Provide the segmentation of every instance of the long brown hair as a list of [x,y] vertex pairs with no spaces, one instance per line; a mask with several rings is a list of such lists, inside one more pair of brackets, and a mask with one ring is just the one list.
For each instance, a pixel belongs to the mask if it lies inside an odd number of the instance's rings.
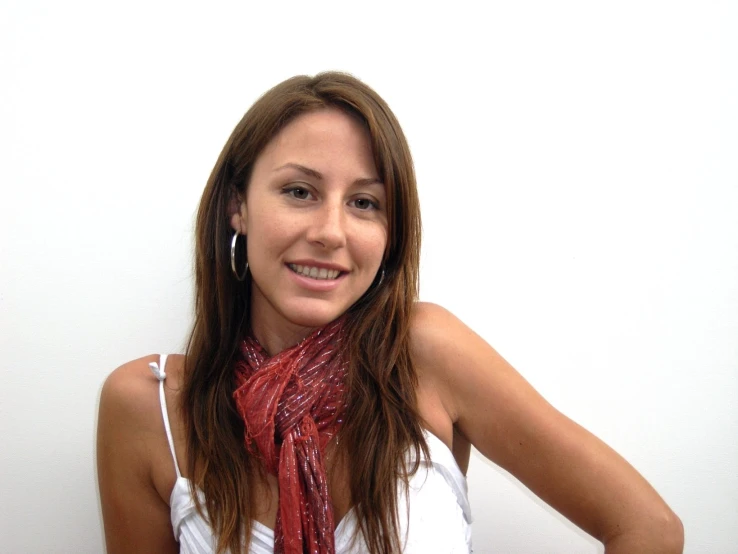
[[375,165],[386,188],[389,237],[382,265],[384,272],[348,312],[346,326],[349,363],[346,410],[340,436],[340,454],[348,462],[351,500],[369,551],[387,554],[400,551],[397,482],[406,482],[419,465],[406,466],[407,448],[428,454],[416,402],[417,376],[410,356],[409,339],[410,317],[417,297],[421,226],[414,170],[407,142],[396,118],[384,101],[368,86],[348,74],[329,72],[314,76],[294,76],[268,91],[251,107],[233,131],[215,165],[201,199],[196,226],[196,257],[195,320],[186,355],[182,403],[187,438],[188,468],[193,488],[204,491],[204,503],[194,496],[199,511],[206,514],[217,540],[217,551],[241,552],[250,540],[254,501],[254,480],[264,476],[258,460],[248,455],[244,446],[243,423],[236,412],[232,396],[235,385],[232,364],[239,341],[248,325],[251,280],[237,282],[230,270],[231,215],[234,198],[244,198],[254,161],[271,139],[288,123],[303,113],[333,106],[359,118],[370,134]]

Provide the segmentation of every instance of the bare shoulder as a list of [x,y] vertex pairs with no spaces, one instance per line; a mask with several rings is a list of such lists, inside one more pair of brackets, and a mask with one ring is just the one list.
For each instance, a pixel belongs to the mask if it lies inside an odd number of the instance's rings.
[[433,380],[442,395],[449,414],[456,424],[458,417],[458,392],[471,377],[468,373],[475,368],[469,362],[480,348],[489,350],[488,354],[493,354],[492,348],[450,311],[436,304],[424,302],[417,302],[411,319],[410,346],[414,361],[422,377]]
[[[158,386],[158,379],[151,370],[150,363],[160,363],[160,355],[152,354],[128,362],[120,366],[110,373],[106,379],[102,389],[101,402],[104,400],[120,408],[139,412],[147,408],[149,393]],[[181,377],[184,360],[184,355],[168,355],[166,365],[166,387],[171,388],[177,388],[181,382]]]
[[101,391],[98,421],[98,452],[110,454],[110,458],[98,459],[99,464],[103,462],[116,463],[124,459],[141,473],[146,472],[146,468],[150,466],[150,445],[148,441],[161,427],[161,412],[158,395],[158,380],[149,367],[149,363],[158,361],[158,355],[151,355],[128,362],[115,369],[106,379]]
[[[125,443],[127,450],[123,450],[120,443],[115,451],[120,455],[127,451],[136,456],[135,463],[143,465],[148,461],[153,450],[146,440],[150,438],[158,446],[165,438],[162,434],[162,414],[159,393],[159,381],[150,368],[150,363],[159,363],[160,359],[159,355],[154,354],[130,361],[117,368],[107,377],[103,386],[100,398],[98,428],[98,439],[113,438],[117,441],[131,439]],[[167,357],[165,387],[168,404],[176,404],[176,393],[180,385],[184,357],[180,355],[171,355]]]
[[102,389],[100,401],[100,412],[115,415],[115,421],[140,429],[148,426],[152,419],[150,414],[160,412],[159,401],[156,392],[158,388],[158,380],[149,367],[149,363],[158,363],[159,355],[149,355],[126,363],[115,369],[106,379]]
[[[150,363],[159,361],[159,355],[151,355],[131,361],[114,370],[106,379],[101,393],[97,426],[97,458],[98,480],[108,552],[176,552],[176,543],[173,539],[167,503],[174,477],[170,475],[165,479],[155,477],[155,468],[168,468],[174,473],[162,419],[162,411],[159,396],[159,381],[149,368]],[[178,381],[181,364],[176,356],[167,365],[166,387]]]
[[414,364],[418,377],[418,406],[426,428],[442,440],[451,449],[459,467],[465,473],[469,463],[471,442],[460,433],[457,425],[459,418],[458,399],[456,381],[464,378],[460,371],[455,370],[459,363],[463,364],[456,349],[459,341],[464,341],[463,337],[469,330],[462,322],[447,310],[435,304],[422,302],[415,304],[411,320],[410,333],[410,346]]
[[410,325],[410,349],[417,369],[421,377],[445,377],[445,365],[439,357],[443,358],[447,356],[450,343],[448,336],[448,331],[455,326],[454,316],[448,311],[438,305],[426,302],[418,302],[414,305]]
[[417,302],[414,307],[411,320],[410,333],[410,344],[414,357],[429,369],[442,370],[444,365],[438,363],[438,355],[445,356],[453,342],[451,335],[458,333],[459,327],[464,325],[450,312],[437,304],[425,302]]
[[435,304],[418,303],[411,326],[411,348],[416,365],[422,369],[426,379],[431,379],[454,425],[454,429],[488,458],[509,470],[519,458],[518,446],[519,440],[515,429],[518,425],[529,428],[551,421],[553,409],[493,347],[449,311]]
[[120,408],[129,408],[134,410],[143,407],[137,404],[143,397],[142,393],[156,385],[158,381],[149,368],[149,364],[159,360],[159,355],[149,355],[126,363],[113,370],[107,377],[103,386],[101,398]]
[[[124,464],[142,476],[150,477],[152,467],[168,467],[167,458],[169,454],[162,418],[162,406],[159,394],[159,380],[150,369],[149,364],[159,362],[159,355],[149,355],[126,363],[114,370],[106,379],[101,391],[97,428],[99,463]],[[178,404],[178,391],[180,386],[184,356],[171,354],[167,359],[166,366],[165,395],[173,431],[178,435],[180,425],[176,417]]]
[[447,362],[449,357],[458,357],[472,342],[481,341],[480,337],[451,312],[439,305],[427,302],[417,302],[414,308],[411,320],[411,345],[414,355],[428,363],[429,367],[442,371],[449,369],[443,362]]

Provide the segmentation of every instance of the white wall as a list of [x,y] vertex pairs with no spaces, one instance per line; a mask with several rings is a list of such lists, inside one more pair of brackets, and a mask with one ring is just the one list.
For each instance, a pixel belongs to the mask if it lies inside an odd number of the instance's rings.
[[[402,122],[415,155],[425,224],[421,296],[450,308],[488,340],[556,406],[613,445],[649,479],[685,522],[688,553],[732,553],[738,542],[738,37],[737,3],[688,1],[560,2],[450,3],[399,7],[377,3],[221,3],[5,1],[0,8],[0,456],[0,550],[15,553],[96,553],[103,549],[94,463],[94,432],[99,389],[108,372],[126,360],[153,352],[181,351],[190,320],[192,219],[202,187],[230,130],[257,95],[289,75],[343,69],[367,81],[386,98]],[[591,553],[601,549],[499,469],[477,456],[469,469],[476,552]]]

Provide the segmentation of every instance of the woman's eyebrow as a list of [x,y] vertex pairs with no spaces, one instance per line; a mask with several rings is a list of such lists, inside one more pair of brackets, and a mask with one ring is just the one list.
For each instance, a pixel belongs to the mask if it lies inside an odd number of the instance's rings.
[[[294,169],[319,180],[323,180],[323,175],[318,171],[300,164],[289,162],[275,169],[274,172],[286,169]],[[383,185],[382,181],[377,178],[358,178],[351,185],[358,186],[365,186],[374,184]]]
[[289,168],[294,169],[313,177],[321,180],[323,179],[323,175],[318,171],[314,169],[309,168],[300,164],[292,163],[287,163],[275,169],[274,171],[278,171]]

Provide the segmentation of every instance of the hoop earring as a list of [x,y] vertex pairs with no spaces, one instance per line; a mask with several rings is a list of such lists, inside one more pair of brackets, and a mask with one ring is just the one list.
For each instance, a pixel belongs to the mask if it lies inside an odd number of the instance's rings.
[[246,263],[242,273],[239,273],[236,267],[236,250],[237,240],[239,235],[238,231],[235,231],[231,243],[230,258],[231,268],[233,273],[235,277],[238,281],[243,281],[247,274],[249,267],[248,260],[246,256]]
[[384,280],[385,274],[385,270],[386,269],[382,268],[380,278],[375,288],[378,289],[380,288]]

